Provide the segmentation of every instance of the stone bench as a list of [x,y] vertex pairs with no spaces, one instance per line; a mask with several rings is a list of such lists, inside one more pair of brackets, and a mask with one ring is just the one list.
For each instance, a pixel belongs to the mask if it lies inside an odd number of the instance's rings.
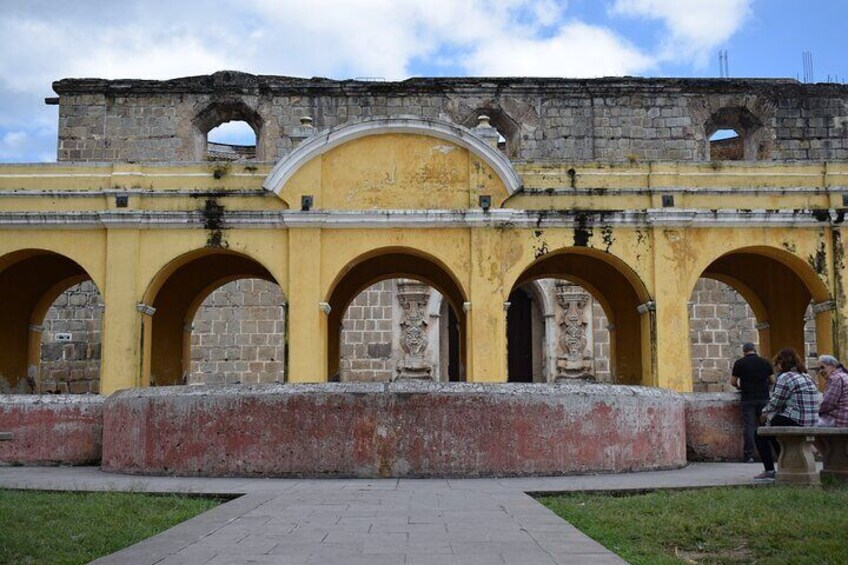
[[12,439],[12,433],[10,432],[4,432],[0,431],[0,441],[11,441]]
[[[781,451],[778,461],[776,479],[777,483],[784,483],[816,485],[821,483],[821,477],[831,477],[842,482],[848,482],[848,427],[819,427],[763,426],[758,429],[758,435],[766,437],[775,437],[781,446]],[[817,469],[813,450],[814,446],[821,454],[823,459],[823,467],[820,474]]]

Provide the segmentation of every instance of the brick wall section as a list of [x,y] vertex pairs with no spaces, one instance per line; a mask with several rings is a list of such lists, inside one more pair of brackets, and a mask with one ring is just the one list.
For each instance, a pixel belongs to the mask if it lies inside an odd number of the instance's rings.
[[[313,117],[315,128],[327,128],[364,118],[407,115],[473,126],[480,112],[492,115],[492,122],[507,138],[508,155],[519,160],[709,160],[706,124],[724,109],[743,108],[760,127],[748,133],[757,147],[750,158],[764,159],[839,160],[848,158],[848,86],[833,84],[802,84],[792,80],[643,79],[630,77],[597,79],[471,78],[447,79],[422,78],[382,83],[262,76],[227,71],[205,76],[162,81],[67,79],[52,84],[59,97],[59,161],[191,161],[205,158],[205,133],[225,119],[240,119],[261,127],[257,142],[257,159],[274,161],[291,151],[291,132],[299,126],[301,116]],[[713,120],[718,127],[733,127],[724,117]],[[223,96],[228,104],[219,106]]]
[[607,383],[611,381],[612,377],[610,370],[610,336],[608,328],[608,320],[601,306],[598,301],[593,299],[592,302],[592,310],[593,322],[592,326],[593,340],[594,373],[595,377],[598,382]]
[[[98,393],[100,376],[102,300],[97,288],[91,280],[70,288],[56,299],[46,315],[43,324],[44,330],[42,334],[40,388],[44,393]],[[71,334],[71,341],[58,341],[56,336],[60,333]]]
[[[741,345],[748,341],[758,344],[759,340],[754,315],[747,303],[738,293],[726,284],[710,279],[700,279],[696,285],[689,305],[690,321],[690,335],[694,392],[719,392],[732,390],[728,383],[734,361],[742,356]],[[812,312],[808,308],[805,327],[805,353],[809,365],[816,355],[816,343],[815,324]],[[773,344],[776,349],[781,344]]]
[[393,355],[393,318],[396,305],[394,280],[388,280],[373,285],[358,295],[348,308],[343,319],[341,342],[340,380],[362,382],[389,381],[395,376],[396,360]]
[[196,313],[192,333],[191,372],[188,379],[189,384],[214,384],[280,382],[285,381],[285,307],[283,295],[278,285],[259,279],[241,279],[222,286],[206,298]]

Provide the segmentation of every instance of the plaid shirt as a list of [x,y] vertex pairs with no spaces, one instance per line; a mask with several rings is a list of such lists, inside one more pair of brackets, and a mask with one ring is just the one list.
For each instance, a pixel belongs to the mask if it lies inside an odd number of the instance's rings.
[[833,425],[839,427],[848,427],[848,375],[843,369],[837,369],[828,377],[826,386],[819,412],[822,416],[828,416],[834,419]]
[[770,399],[763,411],[769,420],[776,414],[782,415],[795,421],[801,426],[815,426],[818,419],[820,400],[820,394],[812,380],[808,375],[792,371],[779,374]]

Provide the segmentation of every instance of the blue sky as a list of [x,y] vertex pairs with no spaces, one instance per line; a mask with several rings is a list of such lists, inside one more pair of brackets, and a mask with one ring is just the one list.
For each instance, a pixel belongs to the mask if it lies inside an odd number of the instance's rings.
[[718,75],[718,50],[728,50],[730,77],[803,77],[802,51],[812,52],[816,80],[848,81],[848,47],[845,42],[848,2],[839,0],[430,0],[421,3],[401,0],[179,0],[2,0],[0,10],[0,162],[52,161],[56,152],[57,108],[43,105],[43,98],[52,95],[51,81],[67,77],[136,78],[164,79],[232,69],[256,73],[339,78],[380,77],[390,80],[418,76],[546,76],[583,77],[620,75],[697,77]]

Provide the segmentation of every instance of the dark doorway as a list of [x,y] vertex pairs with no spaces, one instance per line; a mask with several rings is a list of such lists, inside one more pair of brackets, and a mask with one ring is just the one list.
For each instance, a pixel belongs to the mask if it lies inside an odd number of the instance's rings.
[[460,367],[460,327],[459,322],[453,308],[449,306],[448,309],[448,380],[455,382],[464,380]]
[[515,289],[509,296],[510,305],[507,316],[508,364],[508,382],[533,382],[532,333],[532,300],[522,289]]

